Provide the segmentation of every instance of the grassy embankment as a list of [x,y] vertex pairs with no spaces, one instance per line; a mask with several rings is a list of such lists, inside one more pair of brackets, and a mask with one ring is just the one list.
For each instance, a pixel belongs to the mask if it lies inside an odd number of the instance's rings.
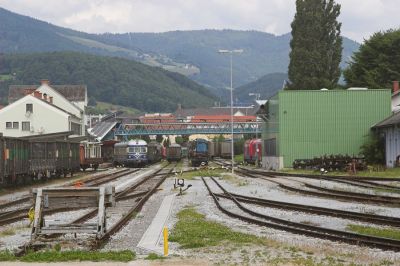
[[50,250],[40,252],[31,252],[21,257],[15,257],[12,253],[8,251],[4,251],[0,252],[0,261],[12,261],[35,262],[55,262],[78,261],[113,261],[126,262],[134,260],[137,255],[133,252],[128,250],[120,251],[110,251],[106,252],[92,251],[84,251],[74,250],[68,251]]
[[399,229],[385,228],[381,228],[365,226],[357,225],[353,224],[349,224],[346,229],[353,232],[361,234],[379,237],[388,238],[393,239],[400,240],[400,231]]
[[181,248],[196,248],[219,245],[226,242],[237,244],[253,244],[267,246],[270,244],[269,240],[252,235],[233,231],[228,227],[216,222],[206,220],[204,215],[196,212],[194,208],[188,208],[178,212],[178,219],[179,219],[171,233],[169,240],[173,242],[178,242],[181,246]]

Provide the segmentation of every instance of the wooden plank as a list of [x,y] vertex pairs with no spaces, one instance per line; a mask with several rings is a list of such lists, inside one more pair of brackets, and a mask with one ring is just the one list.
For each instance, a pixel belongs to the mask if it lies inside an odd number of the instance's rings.
[[97,224],[95,223],[86,223],[84,224],[49,224],[46,226],[42,228],[44,228],[48,229],[54,227],[60,228],[61,227],[72,227],[70,228],[75,227],[97,227]]
[[106,188],[102,187],[100,189],[100,194],[98,212],[98,227],[99,231],[98,232],[98,236],[102,236],[105,231],[104,224],[105,226],[104,218],[105,220],[105,189]]
[[37,235],[59,234],[80,233],[93,234],[97,234],[97,229],[89,230],[91,229],[65,229],[53,230],[49,230],[43,229],[41,233]]
[[36,200],[35,209],[34,224],[34,228],[33,226],[35,236],[39,234],[37,233],[40,233],[41,220],[42,210],[41,206],[42,202],[42,190],[40,189],[39,188],[37,193]]

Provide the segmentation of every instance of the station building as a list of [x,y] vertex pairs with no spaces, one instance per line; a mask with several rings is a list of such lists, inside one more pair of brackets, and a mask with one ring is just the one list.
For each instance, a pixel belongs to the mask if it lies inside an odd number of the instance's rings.
[[360,148],[370,131],[371,127],[391,115],[391,90],[370,90],[359,88],[351,88],[347,90],[280,91],[269,99],[265,105],[261,107],[259,114],[265,121],[262,134],[263,142],[263,167],[271,169],[291,168],[295,159],[308,159],[333,154],[345,154],[357,156],[360,152]]

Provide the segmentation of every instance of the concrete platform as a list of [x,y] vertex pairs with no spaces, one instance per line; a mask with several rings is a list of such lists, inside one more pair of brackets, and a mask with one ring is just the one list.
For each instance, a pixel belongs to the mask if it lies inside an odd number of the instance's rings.
[[175,194],[171,194],[173,195],[166,196],[163,200],[159,209],[158,209],[157,213],[152,222],[142,237],[137,246],[137,247],[153,252],[163,255],[163,228],[166,223],[170,213],[175,196]]

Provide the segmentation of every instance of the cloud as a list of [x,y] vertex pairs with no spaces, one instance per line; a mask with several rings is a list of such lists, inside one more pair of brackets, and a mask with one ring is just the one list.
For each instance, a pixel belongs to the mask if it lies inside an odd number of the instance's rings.
[[[213,29],[223,29],[258,30],[278,34],[283,34],[290,31],[290,24],[295,13],[295,0],[181,0],[70,0],[66,1],[54,0],[0,0],[0,6],[20,14],[28,15],[57,25],[71,28],[82,31],[94,33],[113,32],[161,32],[175,30]],[[339,19],[342,23],[342,34],[359,41],[369,37],[372,33],[381,30],[386,30],[397,26],[396,16],[400,11],[398,0],[337,0],[342,6],[342,12]]]

